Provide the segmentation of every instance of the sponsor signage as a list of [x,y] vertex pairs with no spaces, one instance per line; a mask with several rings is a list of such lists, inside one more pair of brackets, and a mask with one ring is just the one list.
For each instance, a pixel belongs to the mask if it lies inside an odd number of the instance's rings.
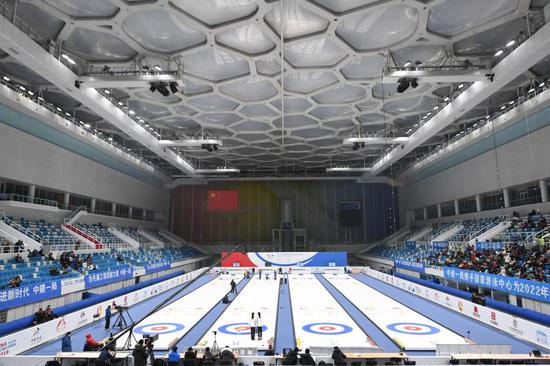
[[399,259],[395,259],[394,262],[395,267],[409,270],[419,272],[425,272],[425,267],[424,263],[420,262],[417,262],[409,260]]
[[433,241],[432,244],[433,249],[444,249],[448,247],[449,245],[448,241]]
[[453,267],[444,267],[444,278],[473,285],[492,289],[520,296],[535,299],[544,302],[550,302],[550,284],[537,281],[526,280],[513,277],[503,276],[480,272],[460,269]]
[[550,351],[549,337],[550,333],[549,327],[496,310],[483,306],[474,303],[452,295],[399,278],[392,276],[368,268],[364,271],[370,276],[391,284],[406,291],[417,295],[461,314],[498,329],[521,339],[528,341]]
[[31,303],[62,295],[61,294],[61,282],[58,280],[54,280],[50,281],[47,281],[40,283],[25,285],[24,283],[19,287],[0,290],[0,310],[3,310]]
[[85,288],[87,289],[125,280],[133,277],[133,270],[131,266],[127,265],[123,265],[117,267],[113,269],[102,271],[97,271],[91,272],[84,276],[84,280]]
[[500,242],[476,242],[475,246],[477,251],[496,251],[504,249],[504,243]]

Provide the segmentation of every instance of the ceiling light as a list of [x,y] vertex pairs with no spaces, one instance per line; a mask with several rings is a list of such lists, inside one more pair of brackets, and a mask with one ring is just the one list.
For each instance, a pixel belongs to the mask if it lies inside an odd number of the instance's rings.
[[113,138],[111,137],[108,138],[109,141],[113,141]]
[[476,122],[473,126],[474,128],[477,127],[478,124]]
[[504,105],[503,106],[502,105],[500,109],[503,110],[507,107]]
[[84,123],[84,127],[87,129],[89,129],[91,127],[90,124],[86,123],[85,125]]
[[494,56],[498,57],[498,56],[502,55],[504,51],[502,50],[498,50],[495,54]]
[[154,69],[158,71],[162,71],[161,67],[158,65],[154,65]]
[[26,90],[26,88],[22,86],[19,86],[19,90],[20,89],[24,91]]
[[120,106],[123,106],[124,105],[120,100],[117,104]]
[[484,118],[487,119],[491,118],[490,117],[490,115],[488,115]]
[[541,82],[539,85],[539,87],[544,87],[545,86],[545,82]]
[[444,102],[447,102],[451,99],[448,97],[444,97],[443,101],[444,99]]
[[398,80],[397,93],[402,93],[406,91],[409,87],[410,86],[410,82],[409,79],[405,78],[401,78]]
[[411,61],[407,61],[404,65],[404,67],[407,67],[411,65]]
[[30,90],[28,90],[27,93],[32,96],[33,95],[35,94]]
[[516,102],[515,101],[511,101],[507,104],[512,105]]
[[173,81],[169,83],[169,86],[172,93],[175,94],[178,92],[178,83],[174,81]]
[[515,40],[513,40],[509,41],[506,45],[506,47],[510,47],[514,45],[516,42]]
[[56,107],[56,110],[60,112],[62,111],[62,109],[58,107]]
[[434,109],[432,110],[436,110],[440,107],[436,106],[432,108]]
[[40,96],[38,96],[38,100],[43,101],[45,100]]
[[135,115],[135,111],[131,110],[130,109],[128,113],[131,115]]
[[326,168],[327,173],[328,172],[365,172],[373,170],[371,169],[373,168],[363,167],[353,167],[345,166],[341,166],[339,167],[334,167]]
[[109,95],[110,94],[112,93],[107,89],[104,89],[104,92]]
[[10,80],[11,79],[6,76],[3,76],[3,80],[7,81],[8,83]]
[[70,117],[71,116],[70,113],[66,112],[65,111],[65,115]]
[[464,84],[462,83],[458,85],[458,89],[462,89],[464,86]]
[[536,91],[534,90],[536,89],[532,88],[528,90],[528,93],[532,93]]
[[428,116],[429,116],[433,113],[429,112],[425,115]]

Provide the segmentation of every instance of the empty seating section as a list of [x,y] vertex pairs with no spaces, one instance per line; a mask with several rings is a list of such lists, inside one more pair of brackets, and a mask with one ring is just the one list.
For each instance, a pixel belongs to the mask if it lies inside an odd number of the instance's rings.
[[445,223],[435,224],[432,226],[432,230],[417,240],[419,241],[427,241],[438,235],[442,233],[446,230],[448,229],[456,223],[453,222],[449,222],[451,223]]
[[118,251],[119,254],[129,263],[136,266],[142,266],[153,263],[160,262],[176,262],[196,256],[200,254],[195,250],[191,248],[177,248],[149,249],[143,249],[143,248],[136,251]]
[[62,229],[60,224],[49,223],[43,220],[33,221],[35,220],[28,220],[24,218],[16,219],[10,218],[14,221],[20,224],[22,227],[30,230],[41,238],[40,242],[43,244],[49,244],[53,245],[60,244],[66,244],[73,245],[77,243],[78,239],[68,234]]
[[157,241],[161,242],[166,246],[170,245],[169,244],[169,241],[163,236],[160,234],[158,230],[150,229],[141,229],[141,231],[143,231],[147,233],[150,237],[151,236],[158,240]]
[[102,243],[110,247],[125,246],[129,246],[124,241],[113,234],[106,228],[99,224],[84,224],[76,223],[73,225],[77,228],[94,237]]
[[463,228],[449,238],[449,241],[464,241],[469,240],[473,236],[480,233],[485,229],[487,229],[494,225],[498,224],[502,220],[498,217],[491,218],[483,218],[479,219],[465,220],[462,222]]
[[140,234],[137,228],[129,227],[117,227],[117,231],[118,230],[134,239],[135,240],[140,243],[140,246],[147,247],[155,246],[155,244],[149,239]]

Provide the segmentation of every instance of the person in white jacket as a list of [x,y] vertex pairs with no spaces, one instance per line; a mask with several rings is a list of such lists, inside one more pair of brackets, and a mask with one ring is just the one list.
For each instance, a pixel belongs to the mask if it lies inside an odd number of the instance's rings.
[[249,324],[251,339],[254,340],[255,340],[256,326],[256,321],[254,317],[254,313],[252,313],[251,320],[250,318]]
[[255,325],[256,329],[257,337],[258,340],[262,340],[263,320],[262,322],[261,314],[259,311],[255,320]]

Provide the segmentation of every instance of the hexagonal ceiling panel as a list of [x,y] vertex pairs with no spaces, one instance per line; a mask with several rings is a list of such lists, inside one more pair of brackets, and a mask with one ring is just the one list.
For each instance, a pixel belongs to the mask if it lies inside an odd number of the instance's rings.
[[277,94],[277,90],[270,80],[249,79],[247,80],[241,80],[225,84],[219,88],[224,93],[234,96],[242,100],[249,101],[257,101],[267,99]]
[[86,0],[43,0],[43,1],[56,8],[62,12],[74,18],[109,18],[115,15],[120,9],[109,0],[96,0],[92,1]]
[[518,0],[485,0],[481,1],[475,0],[446,0],[434,6],[430,11],[427,27],[429,31],[449,36],[455,35],[498,18],[506,14],[511,13],[517,9],[518,5]]
[[203,0],[199,1],[193,0],[170,0],[170,3],[183,12],[210,26],[214,26],[234,21],[254,14],[257,10],[258,6],[254,0],[228,0],[224,1],[216,0]]
[[[149,65],[149,72],[156,72],[155,65],[182,73],[178,92],[164,96],[145,87],[119,87],[110,90],[112,102],[126,105],[164,136],[179,136],[204,130],[225,140],[221,151],[213,154],[196,147],[176,149],[200,160],[202,166],[214,167],[225,162],[256,171],[303,172],[307,169],[323,174],[329,160],[348,162],[374,161],[383,151],[380,146],[353,151],[341,141],[359,128],[382,137],[390,131],[401,136],[416,125],[422,116],[458,86],[443,79],[409,88],[399,95],[396,84],[381,84],[384,68],[403,67],[409,61],[425,66],[439,67],[451,61],[463,63],[466,58],[477,61],[478,54],[491,63],[490,55],[520,34],[526,35],[525,18],[527,12],[535,28],[544,21],[542,9],[550,0],[521,1],[517,0],[286,0],[53,0],[21,0],[18,5],[18,15],[48,42],[62,45],[62,52],[75,57],[76,64],[69,66],[76,73],[109,68],[144,72],[141,65]],[[83,122],[92,123],[98,131],[115,136],[118,143],[140,151],[165,170],[167,164],[108,122],[0,50],[0,74],[24,85]],[[443,131],[454,134],[466,123],[518,96],[514,88],[538,75],[550,74],[550,62],[548,57],[531,68],[530,73],[518,78]],[[427,151],[422,147],[410,154],[405,161]],[[284,112],[284,132],[281,119],[281,108]],[[13,2],[3,1],[8,8]]]
[[320,38],[313,40],[298,41],[285,46],[285,57],[294,67],[310,67],[331,66],[336,64],[344,58],[346,57],[346,53],[334,42],[327,38]]
[[75,28],[65,43],[64,48],[70,52],[75,54],[89,61],[122,61],[131,59],[138,53],[119,38],[106,32],[102,32],[81,28]]
[[199,44],[205,42],[206,36],[201,32],[194,29],[187,25],[185,19],[174,12],[170,13],[163,10],[146,10],[133,13],[124,20],[122,27],[125,32],[145,49],[161,53],[173,53]]
[[338,26],[335,33],[356,50],[366,51],[379,49],[393,45],[413,35],[418,26],[418,13],[416,9],[403,5],[397,5],[389,7],[381,7],[362,12],[357,13],[345,18]]
[[241,26],[216,35],[216,41],[221,44],[236,50],[252,55],[265,53],[273,49],[276,45],[265,33],[257,23],[247,24]]
[[[284,39],[290,39],[311,34],[322,32],[327,28],[329,23],[328,20],[300,6],[299,5],[301,0],[288,0],[283,3],[283,12],[284,26],[283,33]],[[272,10],[265,15],[265,20],[274,31],[280,36],[281,30],[281,15],[280,6]]]
[[366,92],[365,88],[357,86],[347,85],[340,85],[338,86],[320,93],[313,96],[313,99],[320,103],[330,104],[332,103],[336,104],[341,103],[349,103],[363,98],[366,96]]
[[187,73],[198,76],[205,79],[213,81],[220,81],[231,78],[244,75],[249,73],[249,69],[247,61],[242,58],[220,49],[206,49],[206,50],[187,56],[184,60]]
[[[311,103],[307,99],[303,98],[284,98],[284,111],[287,113],[295,113],[303,111],[311,107]],[[271,103],[279,110],[283,109],[281,98],[276,100]]]

